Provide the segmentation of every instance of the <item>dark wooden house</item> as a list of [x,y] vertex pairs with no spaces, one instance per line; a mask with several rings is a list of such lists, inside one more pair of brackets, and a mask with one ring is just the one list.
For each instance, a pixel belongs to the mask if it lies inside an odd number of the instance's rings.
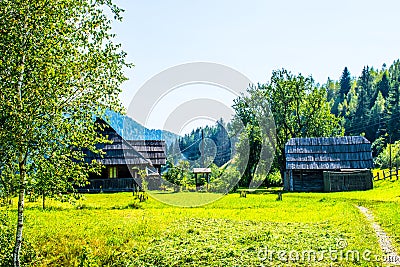
[[166,152],[165,141],[163,140],[128,140],[128,143],[137,151],[141,154],[152,163],[152,165],[160,175],[161,172],[161,167],[165,165],[166,163],[166,157],[165,150]]
[[[101,134],[107,137],[112,142],[108,144],[97,144],[96,149],[102,149],[105,154],[103,155],[95,154],[87,150],[83,152],[86,154],[85,161],[88,162],[95,160],[105,166],[100,174],[91,173],[89,176],[89,184],[84,187],[76,188],[80,192],[117,192],[137,190],[141,180],[139,173],[140,170],[145,170],[147,175],[154,176],[157,171],[152,164],[152,160],[147,157],[149,154],[143,154],[135,149],[131,143],[136,141],[127,141],[120,135],[108,124],[103,120],[98,118],[95,123],[99,123],[103,125],[104,129]],[[155,141],[155,143],[163,143],[160,141]]]
[[372,189],[373,186],[371,168],[373,168],[373,163],[370,143],[366,138],[359,136],[345,136],[347,137],[294,138],[289,140],[285,146],[286,168],[284,175],[284,190],[289,191],[301,191],[305,192],[316,191],[322,192],[364,190]]

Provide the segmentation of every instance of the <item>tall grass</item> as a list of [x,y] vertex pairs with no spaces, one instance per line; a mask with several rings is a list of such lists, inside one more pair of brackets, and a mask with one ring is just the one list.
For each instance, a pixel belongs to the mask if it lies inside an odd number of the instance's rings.
[[[260,251],[266,248],[273,250],[299,251],[310,250],[320,251],[337,248],[337,240],[345,240],[348,245],[345,249],[361,251],[369,250],[376,256],[381,252],[373,229],[354,205],[365,205],[373,211],[377,219],[394,239],[396,247],[400,247],[398,224],[399,222],[400,182],[377,181],[373,190],[357,192],[323,193],[283,193],[283,201],[276,201],[275,191],[247,194],[247,198],[240,198],[238,193],[226,195],[217,201],[201,207],[185,208],[167,205],[151,197],[145,202],[138,203],[130,193],[103,194],[90,194],[75,203],[61,203],[50,200],[48,209],[42,210],[39,203],[27,203],[25,237],[32,246],[32,253],[35,257],[27,261],[27,266],[258,266],[275,266],[279,265],[296,266],[373,266],[377,263],[362,260],[356,261],[322,259],[321,261],[307,262],[296,261],[284,262],[275,255],[271,260],[260,257]],[[190,195],[194,204],[196,197],[205,197],[204,193]],[[175,197],[179,194],[188,193],[175,193],[168,197]],[[15,207],[11,207],[11,213],[15,214]],[[6,221],[15,221],[14,217]]]

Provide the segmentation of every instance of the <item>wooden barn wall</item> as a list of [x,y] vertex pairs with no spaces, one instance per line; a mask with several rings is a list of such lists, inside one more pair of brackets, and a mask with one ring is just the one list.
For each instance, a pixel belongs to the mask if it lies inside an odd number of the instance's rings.
[[285,172],[284,186],[284,190],[300,192],[334,192],[347,191],[368,190],[373,188],[373,178],[371,170],[355,171],[345,171],[341,172],[325,171],[313,170],[315,171],[305,170],[294,170]]
[[351,191],[362,190],[368,190],[373,188],[373,178],[372,173],[369,169],[364,171],[344,172],[334,172],[326,171],[323,173],[324,179],[324,191],[329,192]]
[[319,192],[324,191],[324,185],[323,172],[318,170],[313,171],[303,170],[295,170],[292,172],[293,186],[293,191],[304,192]]

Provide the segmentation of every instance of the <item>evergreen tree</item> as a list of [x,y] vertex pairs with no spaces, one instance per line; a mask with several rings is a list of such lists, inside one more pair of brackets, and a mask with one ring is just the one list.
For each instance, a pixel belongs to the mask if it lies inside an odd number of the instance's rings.
[[387,71],[384,71],[381,80],[378,82],[377,87],[378,91],[381,92],[382,96],[386,99],[388,97],[390,88],[388,75]]
[[348,105],[348,111],[346,115],[347,118],[350,118],[354,116],[358,101],[358,96],[356,92],[356,88],[354,85],[350,90],[346,97]]
[[400,140],[400,119],[399,121],[400,115],[400,61],[398,60],[391,66],[389,70],[390,80],[390,84],[389,95],[387,101],[387,113],[386,117],[387,127],[387,131],[392,140]]
[[385,109],[385,100],[381,92],[379,90],[377,96],[377,97],[374,105],[371,110],[369,127],[371,132],[375,132],[375,135],[373,140],[369,140],[372,142],[376,140],[379,136],[383,134],[384,129],[383,128],[383,117],[382,119]]
[[351,76],[349,71],[347,67],[345,67],[342,74],[340,81],[340,91],[339,91],[342,96],[347,95],[351,88]]
[[372,133],[368,127],[370,108],[371,97],[373,93],[372,81],[372,77],[370,72],[370,68],[368,67],[364,67],[361,75],[358,80],[357,85],[358,102],[353,119],[350,131],[348,131],[352,134],[358,134],[365,133],[368,140],[374,139],[374,133]]
[[338,115],[342,117],[344,117],[348,114],[349,110],[349,106],[346,97],[343,102],[340,105],[339,103],[338,110]]
[[333,102],[332,110],[331,110],[333,114],[338,115],[342,115],[346,112],[343,108],[343,103],[347,95],[351,88],[351,77],[347,67],[345,67],[342,73],[339,84],[337,85],[338,89],[336,91],[336,96]]
[[336,90],[335,81],[334,81],[328,77],[327,84],[326,82],[325,87],[324,85],[327,95],[327,101],[333,103],[336,94]]

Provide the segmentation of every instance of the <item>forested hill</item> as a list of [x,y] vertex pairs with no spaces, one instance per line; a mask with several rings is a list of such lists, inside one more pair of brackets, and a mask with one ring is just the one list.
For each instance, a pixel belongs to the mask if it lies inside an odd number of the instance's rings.
[[[365,66],[360,74],[353,74],[346,66],[342,72],[338,70],[338,80],[329,79],[325,84],[316,86],[324,91],[323,97],[329,104],[330,108],[330,112],[339,118],[341,127],[343,127],[345,135],[363,135],[372,143],[373,155],[376,158],[387,146],[387,144],[400,140],[400,61],[398,60],[388,67],[385,63],[381,68]],[[179,145],[185,157],[190,159],[199,157],[200,153],[198,145],[200,129],[194,129],[191,134],[186,135],[179,140]],[[206,138],[211,138],[217,143],[224,143],[222,139],[226,137],[217,126],[206,128],[205,132]],[[218,145],[218,155],[225,156],[217,160],[217,165],[223,164],[230,155],[231,148],[235,147],[235,141],[229,145]],[[259,90],[272,90],[267,83],[265,87],[261,86]],[[281,81],[283,85],[287,82],[284,78],[279,77],[278,81]],[[283,97],[291,97],[287,89]],[[307,137],[307,135],[294,135],[293,137]],[[308,101],[313,101],[310,95]],[[328,118],[319,118],[322,120],[328,120]],[[288,140],[283,139],[283,144]],[[276,127],[282,127],[281,123]],[[287,99],[282,102],[291,101]],[[275,117],[280,114],[274,114]]]
[[[115,112],[110,111],[106,113],[109,118],[110,125],[125,139],[130,140],[165,140],[167,145],[174,143],[179,137],[179,135],[173,133],[165,130],[153,129],[148,129],[131,118]],[[125,122],[125,128],[123,127]]]
[[[320,86],[326,91],[326,100],[330,103],[331,113],[339,117],[346,135],[364,135],[373,145],[373,153],[375,157],[383,151],[387,144],[400,140],[400,61],[398,60],[389,66],[384,65],[380,68],[365,66],[359,75],[354,75],[346,66],[342,72],[338,71],[338,80],[328,79],[326,83]],[[200,139],[200,129],[194,129],[192,133],[182,137],[168,131],[148,129],[130,118],[116,113],[108,112],[111,124],[125,139],[161,139],[166,140],[169,150],[173,149],[171,145],[179,140],[179,147],[183,152],[185,158],[192,159],[198,158],[200,153],[197,143]],[[225,142],[228,134],[216,125],[205,129],[205,138],[210,138],[217,144],[218,156],[215,163],[219,165],[224,164],[229,157],[235,142],[231,143]],[[126,117],[127,123],[124,130],[124,121]]]
[[332,113],[342,118],[342,125],[344,126],[346,135],[354,135],[365,134],[365,137],[373,143],[373,150],[375,156],[380,153],[386,144],[400,139],[400,62],[398,59],[390,66],[383,65],[379,70],[372,67],[365,66],[359,76],[355,77],[351,75],[350,70],[346,67],[338,81],[328,80],[324,86],[327,91],[327,97],[332,106]]

